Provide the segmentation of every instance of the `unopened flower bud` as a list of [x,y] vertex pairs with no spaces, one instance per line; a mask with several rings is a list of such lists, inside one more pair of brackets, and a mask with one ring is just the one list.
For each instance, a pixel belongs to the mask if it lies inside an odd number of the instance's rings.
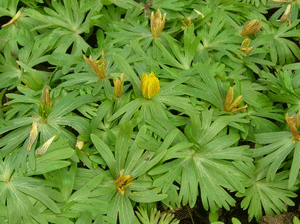
[[43,144],[43,146],[36,151],[36,155],[40,156],[46,153],[49,147],[55,138],[57,136],[55,135],[52,137]]
[[125,77],[124,71],[121,75],[120,79],[116,78],[113,79],[114,87],[114,91],[117,98],[121,97],[121,96],[123,92],[124,80],[123,82],[124,78],[124,75]]
[[32,147],[32,146],[36,140],[38,136],[38,125],[36,120],[35,119],[32,123],[32,125],[30,130],[30,134],[27,146],[27,151],[30,151]]
[[42,101],[40,105],[39,110],[38,112],[41,117],[41,121],[42,123],[46,123],[47,121],[47,119],[51,111],[52,107],[52,105],[50,99],[50,95],[49,88],[50,87],[46,86],[43,88],[42,95]]
[[144,98],[149,99],[151,99],[158,94],[160,90],[160,86],[159,79],[155,76],[153,72],[151,72],[148,76],[145,72],[143,75],[141,81],[141,87],[142,93]]

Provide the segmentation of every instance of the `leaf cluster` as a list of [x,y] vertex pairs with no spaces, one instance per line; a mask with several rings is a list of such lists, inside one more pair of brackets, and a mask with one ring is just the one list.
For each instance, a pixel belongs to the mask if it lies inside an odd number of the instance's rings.
[[[236,204],[236,198],[242,198],[241,208],[248,210],[249,220],[259,220],[264,214],[275,215],[286,209],[286,205],[293,206],[292,198],[298,196],[294,193],[299,187],[300,153],[299,136],[300,114],[295,115],[300,109],[300,53],[299,38],[300,34],[299,1],[215,0],[200,1],[188,0],[142,1],[126,0],[5,0],[0,2],[1,29],[0,34],[0,223],[163,223],[179,223],[167,210],[174,210],[186,205],[194,207],[199,197],[204,208],[213,214],[222,207],[228,210]],[[158,201],[166,211],[161,213],[155,209]],[[163,28],[157,38],[153,33],[158,26]],[[240,223],[235,218],[232,223]]]

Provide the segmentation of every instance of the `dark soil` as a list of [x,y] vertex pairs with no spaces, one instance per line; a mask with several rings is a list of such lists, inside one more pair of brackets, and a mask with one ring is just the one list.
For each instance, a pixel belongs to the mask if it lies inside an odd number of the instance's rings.
[[[300,204],[298,198],[294,199],[295,206],[287,208],[287,211],[283,211],[282,213],[277,215],[273,217],[269,215],[264,215],[258,223],[255,219],[252,219],[250,223],[248,220],[248,211],[241,208],[240,204],[242,199],[235,198],[237,201],[236,206],[231,208],[229,212],[225,209],[220,209],[218,212],[219,216],[219,220],[227,224],[232,224],[231,219],[234,217],[238,219],[242,224],[293,224],[293,220],[294,216],[300,218]],[[198,200],[194,208],[190,208],[187,206],[185,206],[172,212],[179,221],[180,219],[180,224],[210,224],[209,218],[209,212],[204,209],[202,205],[201,200]]]

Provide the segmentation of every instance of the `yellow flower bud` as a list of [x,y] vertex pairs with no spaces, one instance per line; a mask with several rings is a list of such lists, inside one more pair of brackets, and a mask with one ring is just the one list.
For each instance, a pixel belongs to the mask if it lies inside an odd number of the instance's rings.
[[115,182],[116,184],[116,188],[117,186],[118,192],[120,192],[123,196],[125,192],[125,189],[130,187],[133,184],[129,182],[133,179],[133,176],[131,175],[127,175],[123,176],[124,172],[124,169],[122,169]]
[[224,104],[223,110],[227,112],[232,112],[232,113],[241,111],[247,108],[247,105],[244,106],[240,108],[237,108],[237,107],[242,101],[242,96],[237,97],[233,102],[233,96],[234,94],[233,89],[234,88],[230,87],[227,93]]
[[154,16],[154,12],[151,13],[150,22],[152,35],[154,38],[158,38],[160,34],[164,28],[165,24],[165,20],[166,14],[163,15],[163,18],[159,9],[158,9],[156,14]]
[[36,140],[38,136],[38,127],[36,119],[35,121],[33,121],[30,131],[30,134],[27,146],[27,151],[30,151],[32,146]]
[[124,75],[125,77],[124,71],[121,75],[120,79],[116,78],[113,79],[114,87],[114,91],[117,98],[118,98],[122,95],[123,91],[124,81],[123,82],[124,78]]
[[103,50],[102,53],[103,61],[97,60],[95,61],[94,62],[92,57],[91,54],[89,58],[87,58],[83,53],[83,57],[86,62],[87,62],[94,72],[100,79],[104,79],[106,76],[106,58]]
[[145,72],[143,75],[141,81],[141,87],[142,93],[144,98],[149,99],[151,99],[159,93],[160,89],[159,79],[155,76],[153,72],[151,72],[148,76]]
[[244,27],[240,35],[244,37],[245,36],[246,36],[256,33],[262,26],[263,25],[259,25],[259,24],[261,20],[261,19],[259,20],[252,20],[247,23]]

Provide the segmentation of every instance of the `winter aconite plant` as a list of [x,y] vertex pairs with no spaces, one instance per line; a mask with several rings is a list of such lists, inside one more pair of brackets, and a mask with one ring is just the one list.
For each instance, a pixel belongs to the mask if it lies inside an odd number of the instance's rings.
[[[231,211],[236,205],[248,211],[248,221],[253,219],[260,220],[262,216],[278,214],[294,204],[293,200],[299,187],[300,153],[300,27],[300,0],[163,0],[0,0],[0,213],[0,223],[20,224],[37,223],[91,224],[180,223],[175,211],[185,206],[194,207],[201,204],[210,214],[210,221],[218,223],[218,217],[213,217],[221,207]],[[236,218],[231,217],[233,223],[241,223]]]

